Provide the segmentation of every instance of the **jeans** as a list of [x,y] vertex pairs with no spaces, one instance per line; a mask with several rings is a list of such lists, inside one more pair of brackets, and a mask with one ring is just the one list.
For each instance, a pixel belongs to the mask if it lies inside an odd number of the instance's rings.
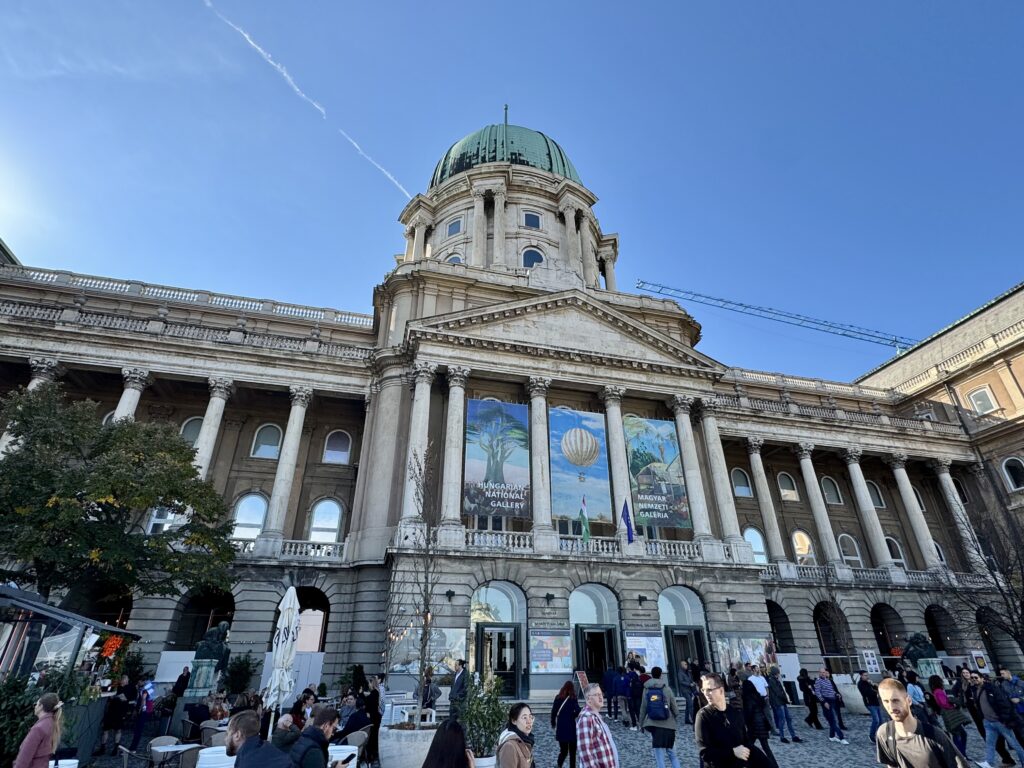
[[875,742],[876,733],[878,728],[882,723],[882,716],[881,707],[878,705],[868,705],[867,708],[871,716],[871,721],[869,733],[869,737],[872,742]]
[[822,702],[822,708],[829,725],[829,738],[835,737],[841,739],[845,738],[844,735],[837,722],[836,706],[837,702],[834,700]]
[[688,724],[692,722],[691,717],[691,706],[692,694],[688,691],[683,690],[682,695],[684,706],[684,722]]
[[966,757],[967,732],[963,726],[960,726],[954,729],[950,735],[955,747]]
[[653,748],[652,751],[653,752],[657,768],[665,768],[666,764],[665,760],[666,754],[672,767],[673,768],[680,768],[680,764],[674,749],[660,748]]
[[782,704],[772,706],[775,725],[780,738],[785,738],[784,725],[788,727],[789,733],[792,738],[796,737],[791,718],[787,705]]
[[986,763],[993,764],[995,759],[996,745],[999,736],[1003,737],[1009,747],[1013,749],[1020,763],[1024,765],[1024,750],[1011,729],[1000,722],[985,720],[984,724],[986,741]]

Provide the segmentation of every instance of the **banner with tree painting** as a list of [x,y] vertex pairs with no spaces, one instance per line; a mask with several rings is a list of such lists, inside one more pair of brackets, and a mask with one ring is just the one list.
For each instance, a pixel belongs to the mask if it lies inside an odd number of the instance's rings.
[[529,413],[527,405],[489,400],[469,399],[467,405],[465,440],[463,514],[468,515],[514,517],[531,517],[530,489]]
[[623,418],[635,522],[637,526],[692,528],[692,522],[674,422],[630,416]]
[[605,414],[577,411],[565,408],[550,408],[548,413],[549,425],[552,517],[578,519],[584,515],[587,520],[609,522],[613,521],[605,422]]

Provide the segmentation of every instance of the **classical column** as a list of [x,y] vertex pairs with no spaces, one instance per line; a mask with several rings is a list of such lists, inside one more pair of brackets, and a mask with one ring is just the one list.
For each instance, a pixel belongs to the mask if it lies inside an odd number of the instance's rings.
[[123,368],[122,372],[124,387],[121,397],[111,420],[134,419],[134,415],[143,391],[150,382],[150,376],[149,371],[137,368]]
[[484,266],[486,262],[486,223],[484,190],[476,189],[472,191],[474,202],[472,255],[470,263],[474,266]]
[[414,367],[414,390],[409,429],[408,446],[404,470],[405,482],[401,520],[413,520],[421,517],[420,502],[417,497],[417,477],[412,468],[417,465],[426,468],[431,387],[435,376],[436,364],[427,362],[417,362]]
[[265,523],[259,538],[269,541],[279,541],[284,539],[284,530],[296,469],[306,411],[312,399],[313,391],[309,386],[292,386],[290,390],[291,408],[280,451]]
[[550,378],[531,377],[527,385],[530,398],[531,500],[535,550],[540,551],[557,551],[558,540],[553,528],[550,489],[548,413],[546,395],[551,382]]
[[833,531],[811,456],[815,446],[808,442],[800,442],[795,450],[798,457],[804,482],[815,523],[820,544],[827,563],[834,564],[842,564],[842,560]]
[[615,259],[606,256],[603,260],[604,265],[605,287],[607,291],[617,291],[617,283],[615,273]]
[[703,485],[703,481],[690,415],[695,398],[686,396],[673,396],[669,402],[675,416],[675,423],[692,522],[695,541],[712,539],[713,535],[711,530],[709,513]]
[[905,468],[908,455],[901,453],[894,453],[887,461],[893,472],[903,504],[926,569],[940,568],[941,564],[923,511],[917,499]]
[[625,387],[605,386],[600,394],[605,406],[607,429],[607,441],[612,484],[612,520],[616,527],[618,536],[622,538],[626,536],[625,526],[621,518],[622,510],[628,499],[631,516],[634,510],[631,498],[631,488],[629,480],[628,463],[621,409],[621,400],[625,392]]
[[580,236],[582,256],[583,274],[586,287],[590,288],[599,287],[599,276],[596,258],[594,251],[591,232],[592,220],[590,216],[584,215],[581,220]]
[[885,536],[860,465],[862,453],[861,448],[851,447],[844,450],[842,455],[847,467],[854,493],[855,500],[862,527],[865,533],[872,560],[876,568],[892,568],[894,564],[885,540]]
[[413,261],[415,233],[415,227],[411,225],[405,227],[404,234],[406,241],[406,246],[404,256],[404,262],[409,263]]
[[569,264],[574,268],[582,263],[579,236],[576,226],[576,217],[577,209],[574,204],[569,203],[560,207],[559,211],[563,214],[565,221],[565,225],[566,239],[569,251]]
[[761,455],[761,450],[764,440],[760,437],[748,437],[747,442],[748,453],[752,471],[755,493],[764,528],[769,558],[772,562],[781,562],[787,560],[781,533]]
[[496,190],[494,194],[494,217],[493,264],[497,266],[506,266],[505,249],[506,217],[506,194],[504,190]]
[[360,438],[360,452],[355,464],[357,471],[353,505],[353,518],[352,523],[349,527],[350,532],[355,532],[363,527],[365,493],[369,474],[369,467],[363,465],[363,457],[370,455],[370,446],[372,440],[377,402],[380,391],[379,382],[373,381],[364,396],[364,423]]
[[972,571],[978,573],[986,573],[987,569],[982,551],[969,517],[950,474],[951,461],[947,459],[936,459],[931,462],[932,469],[936,472],[945,501],[954,519],[967,558],[968,564]]
[[[404,378],[390,368],[379,376],[378,389],[372,404],[373,430],[369,439],[369,445],[360,463],[360,474],[366,474],[365,487],[362,497],[362,507],[359,513],[360,526],[356,531],[360,536],[365,531],[388,528],[391,508],[396,506],[392,499],[397,495],[396,478],[404,476],[404,471],[400,466],[403,456],[398,449],[398,430],[395,422],[401,409],[405,386]],[[378,554],[383,557],[383,549]]]
[[196,454],[195,463],[200,479],[206,479],[212,457],[216,444],[226,403],[232,394],[233,384],[232,379],[211,377],[209,381],[210,398],[195,445]]
[[414,220],[414,224],[413,261],[418,262],[424,259],[425,255],[425,242],[427,222],[422,219],[418,218]]
[[[31,391],[46,383],[54,382],[60,374],[62,368],[55,358],[30,357],[31,378],[26,390]],[[14,437],[6,429],[0,437],[0,455],[6,452]]]
[[449,387],[442,482],[441,517],[442,525],[461,525],[462,470],[464,448],[465,386],[471,369],[463,367],[448,367],[447,378]]
[[739,528],[738,519],[733,496],[733,490],[715,415],[717,404],[713,398],[702,398],[701,419],[712,478],[712,485],[718,510],[723,538],[726,542],[735,543],[743,541]]

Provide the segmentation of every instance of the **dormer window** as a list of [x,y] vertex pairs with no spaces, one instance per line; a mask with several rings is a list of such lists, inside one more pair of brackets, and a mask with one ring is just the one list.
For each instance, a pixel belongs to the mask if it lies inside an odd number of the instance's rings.
[[529,269],[542,264],[544,260],[543,254],[539,251],[534,249],[529,249],[523,252],[523,267]]
[[447,226],[447,237],[452,237],[461,233],[462,229],[462,219],[460,217],[450,221]]
[[524,217],[524,225],[526,228],[537,229],[541,229],[541,216],[539,213],[531,212],[525,212]]

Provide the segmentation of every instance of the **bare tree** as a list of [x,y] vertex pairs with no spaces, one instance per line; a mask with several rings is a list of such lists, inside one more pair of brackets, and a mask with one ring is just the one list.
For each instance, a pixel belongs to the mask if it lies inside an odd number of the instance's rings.
[[[829,626],[833,648],[843,656],[842,667],[839,671],[843,673],[852,673],[854,665],[851,658],[857,655],[854,639],[846,616],[839,603],[837,586],[840,585],[832,566],[826,566],[824,584],[823,588],[825,599],[819,603],[821,607],[821,617]],[[824,652],[830,650],[827,646],[827,639],[819,626],[818,630],[822,635],[821,639]]]

